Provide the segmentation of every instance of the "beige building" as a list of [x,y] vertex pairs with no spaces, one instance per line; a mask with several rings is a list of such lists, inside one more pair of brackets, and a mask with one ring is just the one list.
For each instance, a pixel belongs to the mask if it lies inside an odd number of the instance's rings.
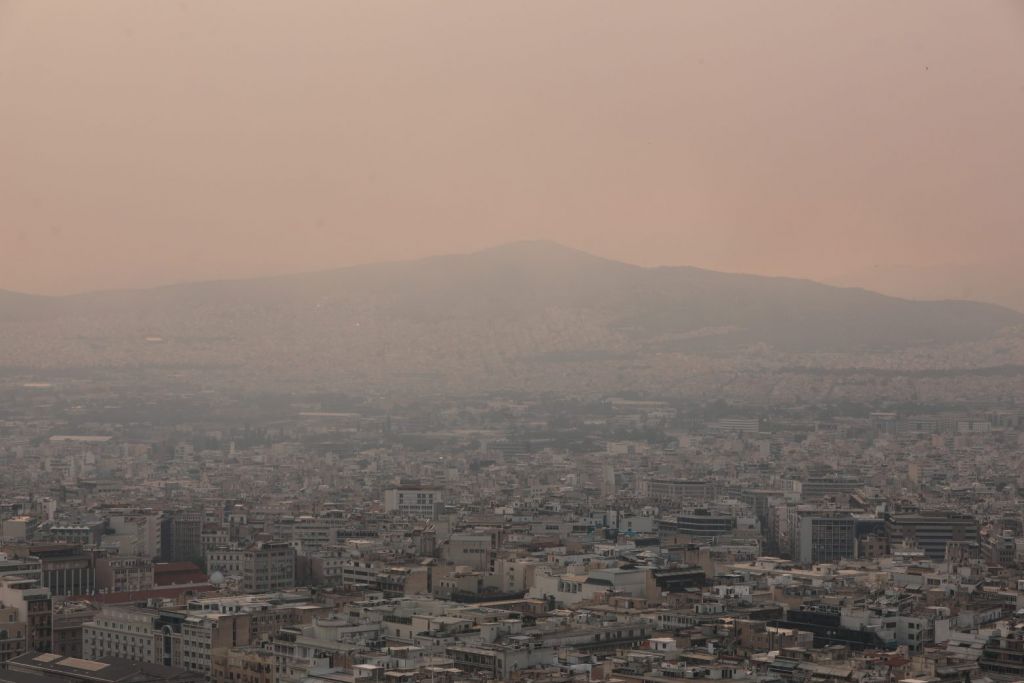
[[113,555],[106,557],[98,558],[95,562],[96,589],[100,591],[117,592],[139,591],[152,589],[154,585],[154,568],[151,560],[141,556],[127,556]]
[[218,571],[227,576],[237,576],[241,578],[241,590],[250,593],[262,593],[284,590],[295,587],[295,572],[296,552],[289,544],[280,542],[259,542],[245,548],[233,547],[220,547],[209,549],[206,554],[207,571],[212,572]]
[[[50,652],[52,635],[52,601],[49,589],[40,586],[35,580],[16,577],[0,576],[0,605],[16,610],[16,620],[24,622],[26,629],[25,637],[27,649],[42,652]],[[9,619],[12,613],[8,613]]]

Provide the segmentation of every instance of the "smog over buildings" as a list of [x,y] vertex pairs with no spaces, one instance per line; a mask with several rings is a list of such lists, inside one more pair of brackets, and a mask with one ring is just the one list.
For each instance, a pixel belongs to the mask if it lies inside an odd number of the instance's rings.
[[0,0],[0,683],[666,683],[685,678],[763,683],[1015,683],[1024,679],[1024,5],[1014,1],[716,1],[412,2],[337,0]]

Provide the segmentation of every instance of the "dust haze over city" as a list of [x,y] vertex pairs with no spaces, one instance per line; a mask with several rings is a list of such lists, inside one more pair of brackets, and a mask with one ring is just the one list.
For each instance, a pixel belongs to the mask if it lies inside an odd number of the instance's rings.
[[522,2],[0,0],[0,683],[461,683],[495,681],[667,683],[674,679],[739,679],[748,683],[1009,683],[1024,679],[1024,5],[1014,1]]

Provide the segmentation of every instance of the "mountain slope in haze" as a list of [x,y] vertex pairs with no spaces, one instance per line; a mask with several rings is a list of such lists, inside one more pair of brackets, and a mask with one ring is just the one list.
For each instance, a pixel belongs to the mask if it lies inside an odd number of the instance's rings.
[[0,323],[10,324],[22,321],[37,319],[44,319],[52,317],[62,308],[62,301],[58,298],[27,294],[12,291],[0,290]]
[[1,364],[24,366],[225,366],[270,377],[333,378],[369,386],[386,378],[418,374],[446,380],[459,376],[487,378],[499,385],[506,378],[526,377],[542,362],[549,372],[567,359],[581,378],[606,359],[617,359],[620,374],[664,354],[711,354],[720,358],[757,346],[783,353],[862,353],[983,341],[1024,322],[1022,314],[997,306],[960,301],[919,302],[892,298],[859,289],[843,289],[801,280],[720,273],[687,267],[645,268],[603,259],[547,242],[524,242],[475,253],[269,278],[188,284],[146,290],[98,293],[59,298],[0,295],[0,342],[6,350]]
[[1024,280],[1021,276],[1019,264],[1013,261],[1002,262],[936,265],[916,267],[912,266],[880,266],[853,272],[835,278],[828,283],[846,287],[854,286],[864,287],[896,297],[915,299],[951,298],[987,302],[1024,312]]

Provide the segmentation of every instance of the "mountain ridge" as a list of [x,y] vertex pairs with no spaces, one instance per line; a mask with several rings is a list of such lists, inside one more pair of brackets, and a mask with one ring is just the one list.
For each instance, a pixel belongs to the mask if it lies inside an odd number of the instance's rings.
[[792,282],[829,289],[861,292],[885,299],[918,303],[968,303],[1007,311],[1019,315],[1024,322],[1024,314],[1007,305],[986,301],[957,297],[923,298],[919,296],[910,297],[880,292],[867,286],[823,281],[800,277],[756,274],[743,272],[723,271],[688,265],[667,265],[645,266],[603,257],[553,241],[540,239],[510,242],[469,252],[434,255],[410,259],[363,263],[310,271],[234,278],[210,279],[170,283],[146,287],[104,289],[65,294],[43,294],[0,288],[0,299],[12,299],[20,303],[83,300],[196,288],[227,287],[260,283],[277,283],[302,279],[319,279],[376,269],[393,269],[423,265],[447,265],[476,258],[507,260],[528,257],[548,257],[557,254],[592,264],[639,271],[687,272],[704,274],[709,277],[741,278],[752,281]]
[[94,366],[99,367],[231,367],[271,379],[301,377],[303,382],[334,380],[372,387],[389,378],[429,374],[439,386],[462,383],[498,386],[552,382],[563,373],[567,383],[610,382],[645,371],[659,379],[697,358],[736,359],[757,351],[812,358],[825,354],[905,353],[906,349],[933,349],[990,341],[1024,324],[1024,315],[995,305],[963,301],[908,301],[856,288],[839,288],[807,280],[716,272],[687,266],[647,267],[614,261],[548,242],[521,242],[477,252],[270,277],[186,283],[139,290],[123,290],[54,297],[0,293],[0,343],[7,350],[0,365],[32,367]]

